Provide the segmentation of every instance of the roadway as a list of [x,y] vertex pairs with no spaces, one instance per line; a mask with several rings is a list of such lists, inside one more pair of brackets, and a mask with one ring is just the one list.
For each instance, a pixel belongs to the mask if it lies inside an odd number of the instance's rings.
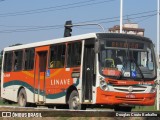
[[155,111],[147,112],[149,111],[143,112],[114,112],[113,109],[96,109],[78,110],[60,109],[53,109],[45,107],[36,107],[38,108],[32,107],[27,107],[9,106],[0,106],[0,117],[124,117],[122,118],[126,117],[130,118],[131,117],[139,117],[143,118],[150,117],[160,118],[160,112]]

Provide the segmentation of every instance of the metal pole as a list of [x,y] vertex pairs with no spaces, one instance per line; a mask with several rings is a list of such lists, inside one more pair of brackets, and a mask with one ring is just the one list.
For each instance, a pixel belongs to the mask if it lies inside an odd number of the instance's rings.
[[85,23],[83,24],[79,24],[67,25],[65,26],[72,26],[70,27],[77,26],[82,26],[91,25],[95,25],[100,27],[105,34],[105,30],[103,26],[99,24],[95,23]]
[[160,84],[159,79],[159,39],[160,29],[160,25],[159,27],[160,23],[160,18],[159,20],[160,14],[160,8],[159,10],[160,5],[158,4],[160,4],[159,0],[157,0],[157,62],[158,60],[157,64],[158,62],[157,76],[157,84],[158,82],[157,91],[157,110],[159,110],[159,105],[160,107],[159,102],[160,97],[159,95],[160,89],[160,87],[159,82]]
[[120,0],[120,33],[122,33],[123,25],[123,0]]

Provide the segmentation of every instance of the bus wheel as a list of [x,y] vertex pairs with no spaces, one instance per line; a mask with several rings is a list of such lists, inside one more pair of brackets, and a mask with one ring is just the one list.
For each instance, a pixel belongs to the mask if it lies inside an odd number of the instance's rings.
[[81,105],[79,101],[79,96],[77,91],[75,90],[73,90],[70,95],[69,98],[68,105],[69,103],[69,109],[80,110],[81,109]]
[[24,88],[22,88],[19,93],[18,96],[18,103],[20,107],[27,107],[27,98],[26,93]]

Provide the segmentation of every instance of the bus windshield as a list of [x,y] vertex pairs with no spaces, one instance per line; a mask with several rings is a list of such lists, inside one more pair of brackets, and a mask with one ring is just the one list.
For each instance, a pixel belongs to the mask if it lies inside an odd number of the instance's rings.
[[100,73],[105,76],[109,76],[121,78],[140,79],[152,79],[156,77],[156,63],[154,54],[153,47],[152,43],[146,42],[135,41],[127,40],[104,40],[104,44],[103,47],[101,47],[99,60],[100,64]]

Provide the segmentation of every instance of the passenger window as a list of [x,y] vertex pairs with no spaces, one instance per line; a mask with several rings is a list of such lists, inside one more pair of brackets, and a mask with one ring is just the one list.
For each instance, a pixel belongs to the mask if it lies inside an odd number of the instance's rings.
[[22,70],[23,54],[23,51],[21,50],[17,51],[15,51],[14,54],[14,71],[17,71]]
[[65,53],[66,45],[65,44],[61,45],[63,44],[59,45],[55,45],[51,46],[50,57],[49,69],[50,68],[63,68],[64,67],[65,59]]
[[12,59],[13,53],[11,52],[6,52],[4,56],[4,72],[10,72],[12,69]]
[[31,49],[25,49],[25,60],[23,61],[25,61],[24,65],[25,63],[24,67],[24,70],[32,70],[34,66],[34,58],[35,52],[34,48],[29,48]]
[[82,46],[81,42],[76,42],[72,43],[69,43],[67,47],[68,52],[67,61],[67,67],[75,67],[80,65],[81,63],[81,56]]

